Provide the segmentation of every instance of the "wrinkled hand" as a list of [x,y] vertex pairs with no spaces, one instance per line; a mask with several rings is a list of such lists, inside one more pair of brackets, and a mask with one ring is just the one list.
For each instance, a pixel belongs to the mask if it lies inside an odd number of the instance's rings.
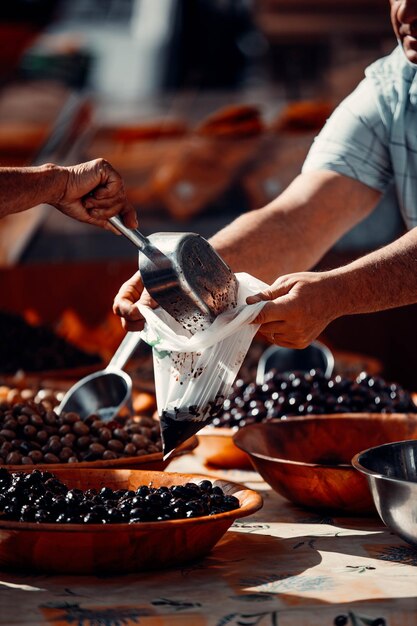
[[264,307],[252,324],[261,324],[259,332],[271,342],[285,347],[301,349],[307,347],[323,330],[330,322],[341,314],[338,310],[339,300],[337,293],[333,289],[333,284],[331,272],[303,272],[283,276],[279,278],[268,288],[262,292],[247,298],[247,303],[252,304],[261,300],[269,301]]
[[130,331],[139,331],[143,329],[144,325],[144,319],[140,313],[137,306],[138,301],[143,304],[155,308],[157,304],[145,289],[139,271],[128,280],[122,284],[114,300],[113,307],[113,312],[122,318],[122,325],[125,330]]
[[51,202],[55,207],[72,218],[114,231],[116,230],[107,221],[110,217],[119,214],[125,226],[131,228],[136,228],[138,224],[134,208],[127,200],[122,179],[116,170],[105,160],[101,158],[72,166],[60,168],[66,175],[66,183],[63,191],[58,199]]

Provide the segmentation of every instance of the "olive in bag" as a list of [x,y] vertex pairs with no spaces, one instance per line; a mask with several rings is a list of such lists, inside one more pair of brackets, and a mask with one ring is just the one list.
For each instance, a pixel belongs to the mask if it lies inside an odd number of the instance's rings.
[[236,276],[238,283],[238,296],[236,308],[221,313],[208,328],[191,334],[160,307],[153,309],[141,304],[137,304],[146,321],[142,336],[147,343],[152,346],[155,384],[158,413],[160,418],[164,457],[166,459],[175,448],[212,421],[223,409],[223,402],[229,393],[247,352],[259,326],[251,324],[265,304],[264,301],[251,305],[246,305],[246,298],[264,289],[268,285],[248,274],[239,272]]

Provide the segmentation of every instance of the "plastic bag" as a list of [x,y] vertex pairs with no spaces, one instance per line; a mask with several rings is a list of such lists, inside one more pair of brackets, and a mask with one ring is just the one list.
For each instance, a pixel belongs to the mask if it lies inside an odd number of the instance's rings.
[[250,306],[246,305],[247,296],[257,293],[265,288],[266,284],[246,273],[235,274],[238,282],[238,298],[236,308],[219,315],[209,328],[191,335],[186,330],[161,308],[153,309],[140,304],[139,308],[146,321],[143,338],[153,349],[153,359],[157,406],[161,424],[164,459],[179,445],[202,428],[221,412],[224,400],[228,394],[259,326],[250,324],[266,303],[260,302]]

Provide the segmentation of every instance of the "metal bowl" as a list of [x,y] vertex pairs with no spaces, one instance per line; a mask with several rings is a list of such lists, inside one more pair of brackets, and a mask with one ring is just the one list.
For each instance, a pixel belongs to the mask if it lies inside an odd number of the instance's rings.
[[410,544],[417,546],[417,440],[406,440],[393,443],[389,443],[371,448],[356,454],[352,460],[352,465],[366,476],[376,508],[385,525]]

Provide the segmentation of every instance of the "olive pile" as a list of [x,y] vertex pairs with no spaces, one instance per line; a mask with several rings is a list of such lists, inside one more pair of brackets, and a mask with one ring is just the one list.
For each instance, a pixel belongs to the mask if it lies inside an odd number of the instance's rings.
[[242,427],[248,424],[290,416],[361,412],[382,413],[396,413],[417,412],[417,408],[408,392],[395,383],[388,383],[379,377],[367,375],[364,371],[352,380],[338,375],[327,379],[321,371],[311,370],[310,372],[268,373],[263,384],[247,383],[240,379],[235,382],[231,395],[223,403],[223,413],[213,419],[212,425],[220,427]]
[[0,464],[15,465],[69,463],[76,463],[82,461],[111,460],[124,457],[135,457],[160,452],[162,448],[159,422],[150,417],[144,416],[126,419],[119,418],[106,423],[94,415],[89,416],[85,421],[81,421],[78,414],[70,412],[59,415],[41,403],[29,400],[23,403],[0,402]]
[[99,491],[92,489],[84,491],[77,489],[70,489],[50,472],[35,470],[29,473],[10,472],[5,468],[0,468],[0,519],[27,522],[72,523],[131,523],[191,518],[217,514],[239,508],[239,500],[231,495],[225,495],[221,488],[213,485],[209,480],[166,487],[139,486],[136,491],[123,489],[115,491],[108,487],[104,487]]
[[101,359],[99,355],[87,353],[56,334],[48,326],[28,324],[24,318],[16,314],[3,311],[0,311],[0,334],[2,338],[2,348],[0,354],[0,371],[6,374],[13,374],[20,370],[34,372],[61,369],[66,369],[100,363]]

